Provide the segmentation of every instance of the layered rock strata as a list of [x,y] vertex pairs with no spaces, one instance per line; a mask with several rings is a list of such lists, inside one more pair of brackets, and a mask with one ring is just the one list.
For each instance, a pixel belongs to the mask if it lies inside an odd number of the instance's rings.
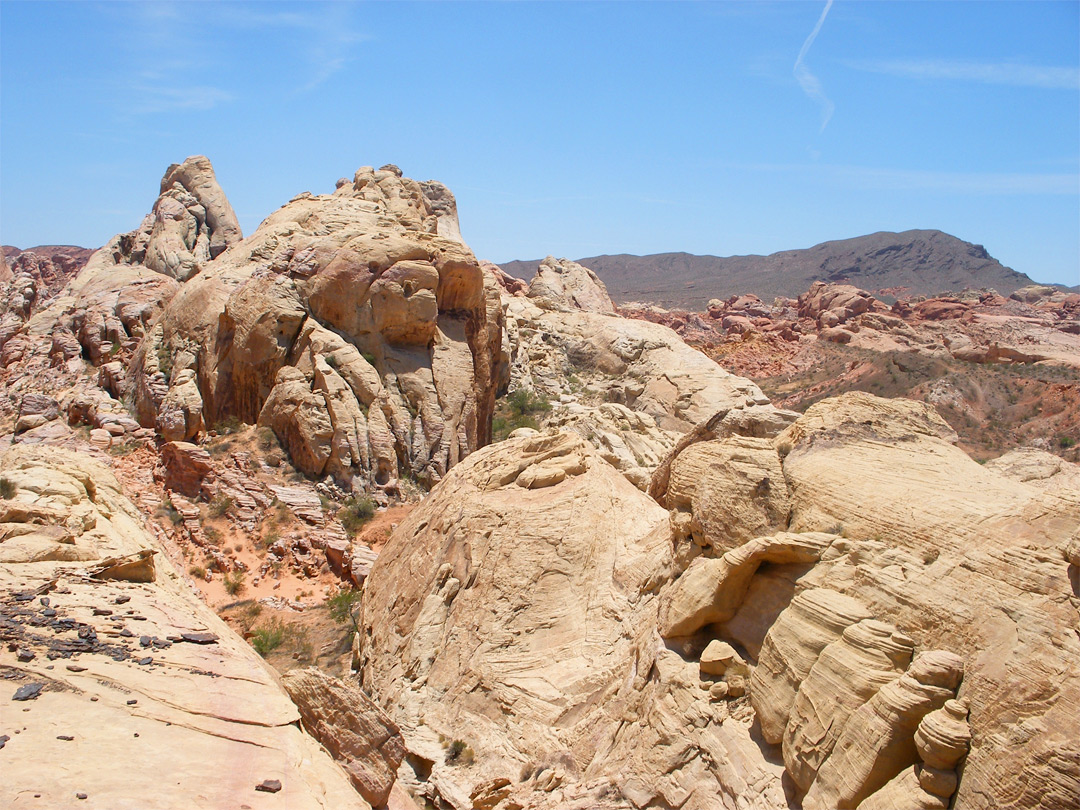
[[[4,777],[0,792],[5,807],[33,800],[45,806],[208,808],[276,803],[298,808],[365,808],[370,806],[354,791],[344,771],[298,725],[300,715],[265,662],[194,595],[147,532],[141,515],[120,491],[119,483],[101,462],[57,448],[16,446],[0,455],[0,477],[6,484],[0,507],[0,665],[6,676],[0,698],[3,734]],[[256,789],[267,784],[274,795]]]
[[591,271],[573,262],[549,257],[542,263],[530,285],[508,284],[494,265],[487,269],[500,283],[506,318],[506,352],[510,361],[507,387],[512,391],[524,389],[553,405],[542,426],[579,434],[641,489],[647,487],[649,475],[666,457],[684,432],[721,411],[728,415],[723,431],[753,435],[775,435],[795,417],[775,410],[757,386],[747,379],[731,375],[663,326],[617,317],[602,282]]
[[271,427],[301,471],[369,486],[391,486],[403,475],[432,483],[472,450],[488,441],[499,363],[502,318],[496,286],[460,238],[452,196],[444,186],[405,179],[396,167],[364,168],[330,195],[301,194],[268,218],[252,236],[233,246],[183,287],[135,358],[133,392],[139,419],[173,440],[192,440],[205,426],[229,416]]
[[[362,655],[364,684],[404,729],[410,783],[418,794],[461,808],[486,795],[494,806],[703,807],[911,808],[1071,807],[1080,789],[1080,753],[1072,738],[1080,716],[1075,577],[1080,504],[1075,465],[1029,451],[984,468],[952,446],[953,433],[935,412],[923,404],[856,393],[820,402],[772,440],[714,436],[715,425],[699,428],[655,474],[667,517],[644,494],[624,487],[594,450],[567,434],[514,439],[469,458],[395,533],[367,582]],[[444,758],[438,735],[470,747],[469,763]]]

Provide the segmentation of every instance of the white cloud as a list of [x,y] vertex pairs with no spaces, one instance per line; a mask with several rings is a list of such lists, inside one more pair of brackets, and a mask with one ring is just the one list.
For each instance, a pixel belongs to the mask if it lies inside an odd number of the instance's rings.
[[820,31],[827,15],[833,4],[833,0],[827,0],[825,7],[814,28],[805,41],[798,55],[793,68],[793,74],[808,97],[818,103],[822,109],[822,115],[821,132],[825,129],[835,110],[835,105],[825,94],[820,82],[805,64],[805,58],[810,48]]
[[1008,62],[977,62],[935,59],[917,60],[843,61],[845,65],[854,69],[905,78],[924,80],[964,81],[998,85],[1055,89],[1080,89],[1080,69],[1069,67],[1039,66]]

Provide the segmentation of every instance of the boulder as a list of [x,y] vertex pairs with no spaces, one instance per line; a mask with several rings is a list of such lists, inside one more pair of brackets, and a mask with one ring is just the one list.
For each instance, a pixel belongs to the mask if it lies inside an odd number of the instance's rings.
[[544,310],[574,309],[590,312],[614,314],[615,308],[603,283],[592,270],[566,259],[559,259],[549,256],[541,262],[533,279],[529,284],[525,295]]
[[371,805],[378,807],[386,804],[395,781],[397,769],[406,753],[399,729],[360,689],[312,667],[289,672],[281,679],[286,691],[299,708],[305,729],[321,742],[334,759],[342,764],[360,795]]

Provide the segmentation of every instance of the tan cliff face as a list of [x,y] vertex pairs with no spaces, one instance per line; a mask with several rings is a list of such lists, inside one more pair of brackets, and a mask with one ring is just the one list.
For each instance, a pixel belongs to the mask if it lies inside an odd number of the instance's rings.
[[[934,807],[1068,807],[1080,790],[1074,732],[1080,721],[1074,546],[1080,521],[1080,472],[1046,453],[989,469],[973,462],[949,442],[955,438],[941,418],[925,405],[855,394],[820,403],[774,439],[708,438],[680,449],[669,468],[665,497],[669,515],[647,496],[623,485],[592,449],[571,434],[530,437],[501,444],[470,457],[399,528],[368,578],[364,607],[363,682],[402,727],[408,749],[433,766],[414,789],[458,808],[471,792],[506,780],[505,801],[523,806],[686,807]],[[470,764],[443,761],[438,740],[459,739],[475,753]],[[728,656],[711,651],[719,638],[731,644]]]
[[227,415],[272,427],[302,472],[379,486],[393,484],[403,474],[432,484],[469,452],[486,442],[500,358],[501,313],[494,288],[457,234],[456,211],[446,188],[402,178],[395,166],[376,171],[366,167],[330,195],[302,194],[266,219],[253,236],[232,246],[179,292],[134,360],[133,393],[140,422],[156,425],[164,437],[186,441]]

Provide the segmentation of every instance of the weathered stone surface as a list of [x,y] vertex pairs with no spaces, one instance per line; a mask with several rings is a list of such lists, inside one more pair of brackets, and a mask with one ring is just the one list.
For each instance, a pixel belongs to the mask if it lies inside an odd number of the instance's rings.
[[[380,487],[394,487],[403,472],[429,484],[439,480],[451,466],[488,439],[500,362],[502,317],[497,286],[460,239],[452,194],[438,183],[417,183],[391,170],[364,168],[331,195],[302,194],[266,219],[252,236],[220,255],[182,289],[136,357],[134,389],[139,417],[146,425],[179,408],[186,416],[166,420],[189,441],[200,427],[189,415],[197,406],[206,425],[230,415],[272,427],[298,467],[309,474]],[[198,391],[174,395],[174,388],[195,385]],[[180,368],[195,372],[192,378],[176,378]],[[162,371],[163,357],[174,378]]]
[[549,256],[541,262],[534,278],[527,288],[527,296],[543,309],[574,309],[591,312],[606,313],[616,313],[602,281],[588,268],[566,259],[559,259]]
[[[363,683],[401,727],[411,756],[432,763],[430,774],[414,780],[416,794],[471,808],[470,793],[498,778],[514,783],[504,801],[532,807],[681,806],[687,808],[735,807],[737,802],[779,807],[784,801],[779,767],[761,760],[747,723],[724,722],[726,711],[701,685],[698,664],[664,648],[657,635],[658,588],[672,566],[666,512],[629,483],[576,435],[556,434],[512,439],[474,454],[456,468],[397,529],[366,580],[363,621]],[[439,735],[466,743],[476,755],[472,766],[447,765]],[[560,480],[540,489],[525,488],[535,466],[563,472]]]
[[396,777],[396,771],[406,753],[399,729],[361,690],[314,668],[290,671],[282,678],[285,689],[299,708],[306,729],[323,744],[334,758],[341,763],[363,798],[375,807],[386,804]]
[[[747,435],[763,435],[766,421],[755,412],[775,412],[759,389],[751,381],[730,375],[699,352],[686,346],[669,328],[621,318],[580,289],[603,293],[602,284],[574,264],[552,260],[540,269],[547,279],[531,285],[530,297],[503,289],[502,304],[506,313],[506,354],[509,359],[508,387],[512,391],[523,389],[552,404],[543,426],[578,433],[641,489],[646,488],[649,476],[676,444],[682,433],[720,411],[732,414],[730,436],[741,417]],[[573,295],[560,285],[575,279]],[[791,421],[783,420],[779,430]]]
[[[902,676],[884,686],[848,719],[832,752],[819,770],[816,778],[803,803],[805,810],[857,807],[861,801],[884,786],[894,777],[919,762],[915,733],[922,720],[931,712],[940,708],[953,696],[962,676],[962,660],[950,653],[934,651],[920,654]],[[933,765],[938,768],[944,767],[940,762]]]
[[874,620],[864,620],[845,629],[839,639],[826,647],[800,688],[791,712],[783,742],[784,758],[787,772],[801,789],[808,790],[815,779],[821,764],[829,757],[850,715],[876,694],[881,687],[902,673],[911,659],[914,642],[901,634],[892,625]]
[[818,532],[799,533],[781,533],[768,537],[761,537],[727,552],[721,558],[701,557],[694,559],[687,570],[667,589],[660,615],[660,633],[665,638],[689,636],[709,624],[725,622],[733,617],[742,603],[758,567],[766,562],[774,564],[811,563],[818,561],[836,538],[832,535]]
[[720,554],[758,537],[786,529],[790,505],[780,459],[770,439],[734,436],[725,439],[698,443],[680,453],[672,466],[665,501],[668,508],[688,515],[686,523],[694,544]]
[[[21,679],[45,684],[27,715],[10,703],[15,688],[0,694],[0,715],[20,718],[20,733],[4,745],[4,780],[0,792],[8,805],[20,796],[39,795],[43,806],[67,806],[78,790],[107,807],[211,808],[254,804],[253,786],[261,779],[275,779],[282,785],[277,800],[292,808],[368,808],[341,769],[297,724],[300,716],[263,660],[192,593],[164,555],[158,555],[158,576],[152,584],[91,580],[80,574],[105,560],[154,550],[140,513],[121,493],[119,483],[101,462],[59,448],[15,446],[0,455],[0,473],[18,486],[14,501],[4,501],[0,532],[27,526],[63,527],[70,535],[63,544],[84,552],[81,562],[8,560],[0,565],[0,602],[4,603],[5,634],[14,634],[21,648],[39,651],[31,661],[21,661],[5,645],[0,650],[0,665]],[[197,639],[213,637],[213,643],[183,643],[155,647],[152,656],[139,643],[140,634],[160,639],[187,634]],[[34,598],[13,614],[8,610],[13,592],[49,593],[47,607]],[[46,757],[60,735],[73,737],[79,756]],[[116,632],[128,615],[143,617],[132,624],[138,632]],[[166,762],[169,779],[133,779],[132,774],[160,774]],[[102,608],[123,603],[130,614]],[[222,763],[241,763],[245,766],[222,768]]]
[[161,446],[161,458],[165,470],[164,483],[167,488],[190,498],[197,498],[201,494],[203,481],[213,474],[213,465],[209,453],[204,449],[186,442],[167,442]]
[[765,740],[773,745],[781,742],[796,695],[825,647],[838,640],[846,628],[870,616],[869,610],[857,600],[825,588],[805,590],[796,595],[788,608],[781,613],[766,636],[751,678],[751,698]]

